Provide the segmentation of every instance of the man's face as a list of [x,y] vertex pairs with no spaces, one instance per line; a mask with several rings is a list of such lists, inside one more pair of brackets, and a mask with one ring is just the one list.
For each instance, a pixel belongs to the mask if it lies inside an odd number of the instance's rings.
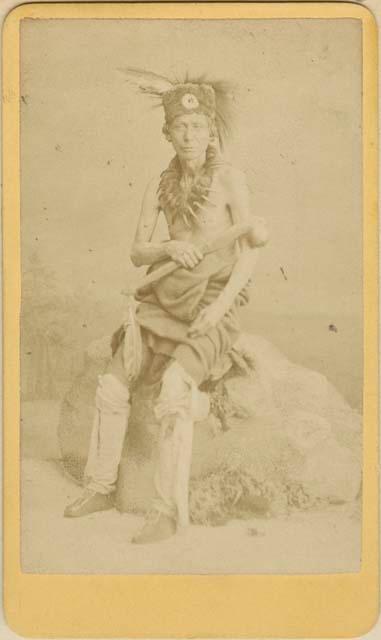
[[210,131],[208,118],[205,115],[193,113],[194,114],[186,114],[176,117],[169,126],[169,132],[171,141],[176,152],[179,157],[185,160],[195,160],[205,153],[210,141]]

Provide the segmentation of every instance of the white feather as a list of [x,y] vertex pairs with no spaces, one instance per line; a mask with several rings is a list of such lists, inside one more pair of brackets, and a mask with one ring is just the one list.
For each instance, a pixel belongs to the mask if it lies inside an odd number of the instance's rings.
[[128,83],[134,87],[139,89],[141,92],[159,96],[174,88],[174,84],[169,79],[151,72],[131,67],[117,69],[125,75]]
[[123,358],[125,373],[129,382],[132,382],[138,378],[141,369],[143,349],[142,344],[142,339],[139,325],[136,319],[136,311],[137,303],[132,294],[127,297],[127,306],[126,315],[123,323],[125,332],[123,351]]

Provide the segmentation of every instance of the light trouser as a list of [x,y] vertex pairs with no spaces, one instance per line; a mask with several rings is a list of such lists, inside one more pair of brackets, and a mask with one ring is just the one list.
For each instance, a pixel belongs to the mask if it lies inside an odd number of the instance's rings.
[[[156,494],[153,504],[154,509],[177,519],[178,526],[186,526],[189,522],[188,495],[189,479],[192,451],[193,427],[194,421],[205,419],[209,411],[209,402],[206,394],[200,392],[193,380],[175,361],[164,373],[161,390],[154,412],[160,424],[154,480]],[[85,475],[88,480],[87,487],[104,494],[114,491],[122,451],[128,423],[129,407],[129,392],[127,386],[111,373],[99,377],[99,382],[96,394],[96,408]]]
[[87,488],[103,494],[108,494],[114,491],[125,437],[127,431],[129,411],[129,389],[116,376],[110,373],[98,376],[98,384],[95,397],[95,409],[87,464],[84,472]]
[[156,509],[176,518],[179,527],[186,527],[189,523],[189,508],[188,503],[189,481],[192,453],[193,427],[194,421],[205,419],[209,412],[209,400],[206,394],[199,391],[194,381],[176,361],[166,371],[163,377],[161,392],[155,408],[155,414],[160,423],[160,428],[157,454],[158,454],[154,478],[155,487],[157,496],[153,502]]

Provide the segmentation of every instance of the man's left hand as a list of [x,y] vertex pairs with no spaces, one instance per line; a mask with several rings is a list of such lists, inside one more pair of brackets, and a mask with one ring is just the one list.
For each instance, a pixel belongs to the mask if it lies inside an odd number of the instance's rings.
[[202,310],[197,317],[190,327],[188,334],[191,337],[196,337],[204,335],[214,327],[221,320],[224,315],[226,311],[218,302],[214,302]]

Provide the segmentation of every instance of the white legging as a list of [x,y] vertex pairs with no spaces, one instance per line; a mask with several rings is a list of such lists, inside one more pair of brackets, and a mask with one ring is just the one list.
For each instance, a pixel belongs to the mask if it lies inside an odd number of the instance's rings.
[[160,431],[154,482],[157,495],[154,501],[154,505],[159,511],[163,511],[169,515],[176,517],[178,526],[187,526],[189,522],[188,493],[192,451],[193,429],[194,421],[205,419],[209,412],[209,401],[207,395],[199,391],[194,381],[176,361],[166,371],[163,377],[161,392],[155,408],[155,414],[160,423]]
[[[160,394],[155,409],[155,414],[160,424],[154,481],[156,495],[153,504],[154,508],[176,518],[179,526],[185,526],[189,523],[188,502],[188,488],[192,451],[193,425],[194,421],[205,419],[209,411],[209,403],[207,395],[199,391],[194,381],[177,362],[173,362],[164,373]],[[96,393],[96,408],[85,475],[88,487],[101,493],[108,494],[115,490],[119,465],[128,424],[130,394],[127,386],[111,372],[100,377]]]
[[88,457],[84,475],[89,489],[105,494],[114,491],[124,441],[128,425],[129,408],[129,389],[116,376],[110,373],[98,376],[98,384],[95,397],[95,410]]

